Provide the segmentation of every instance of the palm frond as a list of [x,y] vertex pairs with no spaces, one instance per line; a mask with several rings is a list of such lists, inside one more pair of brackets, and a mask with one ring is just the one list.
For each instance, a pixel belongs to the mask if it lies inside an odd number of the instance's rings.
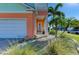
[[58,12],[57,10],[56,15],[65,17],[65,14],[63,12],[59,11]]
[[54,12],[54,8],[53,7],[49,7],[48,10],[48,14],[49,12],[52,13]]
[[64,6],[63,5],[62,3],[58,3],[55,8],[56,12],[59,8],[60,7]]
[[54,21],[53,17],[49,23],[50,25],[54,24],[55,20]]

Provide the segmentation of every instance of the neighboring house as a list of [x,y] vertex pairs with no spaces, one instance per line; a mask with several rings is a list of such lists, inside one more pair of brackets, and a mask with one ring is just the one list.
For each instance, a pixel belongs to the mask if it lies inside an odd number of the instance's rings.
[[48,30],[47,17],[48,12],[47,9],[48,9],[47,4],[43,3],[45,4],[40,3],[36,4],[30,3],[23,3],[25,4],[21,3],[0,3],[0,38],[22,38],[26,37],[31,38],[35,35],[40,34],[46,34],[44,35],[48,34]]

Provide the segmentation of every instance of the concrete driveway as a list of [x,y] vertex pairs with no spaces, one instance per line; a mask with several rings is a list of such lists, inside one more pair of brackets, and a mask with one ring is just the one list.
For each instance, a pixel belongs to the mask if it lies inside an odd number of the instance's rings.
[[0,50],[4,50],[6,48],[10,45],[9,40],[5,39],[1,40],[3,39],[0,39]]
[[11,45],[13,44],[11,43],[13,43],[19,40],[20,39],[0,39],[0,49],[1,51],[6,49],[7,48]]

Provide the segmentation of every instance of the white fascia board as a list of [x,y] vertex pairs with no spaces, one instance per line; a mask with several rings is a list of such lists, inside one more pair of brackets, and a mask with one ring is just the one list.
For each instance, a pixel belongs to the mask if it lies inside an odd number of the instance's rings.
[[[45,6],[46,8],[43,7],[43,5],[40,5],[44,3],[36,3],[35,5],[35,9],[38,11],[45,11],[43,10],[48,11],[48,5],[47,2]],[[39,8],[39,6],[40,6],[40,7]],[[42,7],[42,8],[41,9],[41,7]]]
[[23,2],[22,5],[26,6],[24,7],[29,7],[31,9],[25,9],[28,10],[35,10],[35,9],[29,6],[24,4]]
[[41,19],[45,18],[45,16],[38,16],[35,18]]
[[0,11],[0,13],[33,13],[33,11]]

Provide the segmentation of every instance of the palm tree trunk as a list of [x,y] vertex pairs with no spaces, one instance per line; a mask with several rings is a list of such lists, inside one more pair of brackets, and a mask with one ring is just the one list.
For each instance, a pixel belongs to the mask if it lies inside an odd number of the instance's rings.
[[55,20],[55,30],[56,34],[55,32],[55,37],[57,40],[57,31],[58,33],[57,26],[57,20]]

